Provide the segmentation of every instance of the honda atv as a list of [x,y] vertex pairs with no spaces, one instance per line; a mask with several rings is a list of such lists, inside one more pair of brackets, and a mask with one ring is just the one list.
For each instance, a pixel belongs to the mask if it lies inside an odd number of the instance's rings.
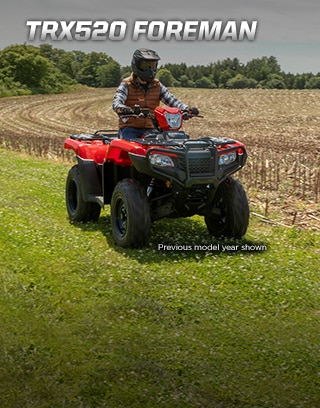
[[66,205],[69,219],[74,222],[83,222],[94,221],[99,218],[101,209],[107,204],[111,204],[111,226],[115,243],[121,247],[129,247],[133,248],[145,246],[148,242],[152,222],[164,218],[190,217],[196,214],[203,216],[209,233],[216,237],[229,237],[240,238],[246,233],[249,217],[248,201],[244,190],[240,183],[230,176],[244,166],[247,156],[245,145],[230,138],[205,136],[193,140],[181,129],[183,121],[196,115],[181,112],[178,108],[157,107],[154,113],[136,106],[134,115],[127,115],[122,118],[125,122],[126,116],[143,117],[152,117],[155,129],[141,137],[130,141],[120,139],[117,131],[100,130],[92,134],[74,134],[65,140],[64,148],[74,150],[78,162],[69,171],[66,183]]

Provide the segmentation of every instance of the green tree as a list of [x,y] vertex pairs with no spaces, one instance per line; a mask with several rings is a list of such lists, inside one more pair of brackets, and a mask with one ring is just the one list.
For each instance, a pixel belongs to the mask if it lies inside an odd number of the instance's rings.
[[48,73],[51,67],[50,62],[46,59],[39,55],[35,55],[32,53],[27,53],[24,55],[22,55],[16,59],[16,65],[14,75],[14,79],[19,82],[31,88],[40,87],[42,81]]
[[68,52],[65,52],[60,55],[60,57],[55,64],[56,67],[63,73],[69,76],[69,77],[78,81],[79,77],[79,73],[81,69],[84,60],[86,56],[87,55],[83,52],[79,51],[72,51]]
[[165,68],[161,68],[158,72],[157,75],[157,77],[166,87],[170,87],[174,85],[174,78],[170,71],[171,70],[169,70]]
[[[27,93],[27,90],[31,90],[34,93],[54,93],[67,91],[74,82],[72,79],[61,73],[55,65],[53,61],[42,55],[40,48],[24,44],[20,45],[9,46],[0,52],[0,77],[5,75],[7,88],[11,89],[11,94],[15,93],[13,84],[15,84],[15,88],[18,92]],[[53,48],[48,47],[44,49],[51,57],[54,53]]]
[[175,79],[178,80],[181,76],[186,74],[187,69],[187,65],[184,63],[177,64],[173,64],[169,63],[162,66],[161,68],[165,68],[169,70]]
[[294,89],[294,87],[295,75],[291,73],[286,73],[282,72],[281,75],[285,84],[287,89]]
[[27,86],[27,87],[32,88],[41,87],[41,82],[48,73],[52,65],[48,59],[40,55],[40,49],[33,46],[23,45],[16,45],[5,48],[0,54],[0,69],[6,76],[10,77],[15,81]]
[[215,88],[217,87],[212,78],[204,76],[201,77],[201,78],[195,81],[195,83],[196,87],[201,88]]
[[189,79],[187,75],[182,75],[179,79],[179,81],[182,87],[194,87],[195,85],[195,83]]
[[253,59],[247,63],[244,69],[244,75],[248,78],[252,78],[260,82],[266,80],[270,74],[280,74],[281,70],[280,66],[278,63],[276,58],[272,56],[268,57],[265,56],[261,58],[257,58]]
[[[91,87],[100,87],[101,85],[102,76],[106,77],[106,69],[99,69],[99,67],[106,66],[115,62],[112,58],[107,55],[103,53],[92,52],[87,54],[83,62],[82,67],[79,73],[78,81],[81,83]],[[117,68],[119,72],[119,79],[120,77],[120,66],[117,62]],[[115,68],[114,64],[110,71],[113,71]],[[110,72],[107,74],[110,75]]]
[[224,69],[219,75],[219,88],[224,88],[229,80],[234,77],[234,73],[229,69]]
[[226,70],[235,72],[234,73],[234,74],[239,73],[241,73],[243,69],[243,65],[240,62],[238,58],[232,58],[234,59],[228,58],[227,58],[221,61],[219,60],[214,64],[215,68],[222,72]]
[[45,43],[44,43],[39,46],[39,48],[41,56],[45,57],[56,65],[59,61],[62,56],[66,51],[54,48],[52,45]]
[[281,75],[279,74],[269,74],[266,80],[260,82],[260,84],[263,88],[272,89],[285,89],[286,87],[285,83]]
[[254,88],[257,86],[257,82],[256,80],[251,78],[247,78],[241,74],[237,74],[236,76],[230,79],[226,82],[226,88],[244,89],[247,88]]
[[319,76],[315,76],[308,79],[305,84],[305,88],[308,89],[320,89],[320,74]]
[[122,67],[121,67],[120,71],[121,79],[122,79],[126,78],[130,76],[132,71],[131,66],[124,66]]
[[97,68],[97,82],[100,88],[101,87],[114,87],[119,85],[120,81],[120,66],[117,62],[112,60],[108,64],[99,66]]

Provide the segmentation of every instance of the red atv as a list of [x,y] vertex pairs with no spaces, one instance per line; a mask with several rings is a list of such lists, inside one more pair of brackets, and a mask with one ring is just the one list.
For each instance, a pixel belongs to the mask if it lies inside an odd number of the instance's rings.
[[247,197],[241,184],[230,176],[244,166],[247,156],[244,144],[227,138],[205,136],[197,139],[190,139],[186,133],[180,130],[184,119],[189,119],[195,115],[182,113],[178,108],[156,107],[154,114],[136,106],[134,116],[152,117],[155,129],[141,138],[129,141],[119,138],[117,131],[100,130],[92,134],[75,134],[66,139],[64,147],[75,152],[78,164],[74,165],[69,171],[66,183],[66,206],[70,220],[74,222],[86,222],[98,219],[102,207],[107,204],[111,204],[111,223],[113,236],[116,244],[122,247],[140,247],[147,244],[152,222],[164,217],[188,217],[196,214],[203,215],[209,232],[216,237],[222,236],[240,238],[246,233],[249,217],[249,209]]

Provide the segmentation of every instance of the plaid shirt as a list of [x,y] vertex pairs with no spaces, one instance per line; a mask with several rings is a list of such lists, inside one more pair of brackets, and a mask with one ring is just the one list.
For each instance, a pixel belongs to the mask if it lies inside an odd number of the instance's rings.
[[[188,109],[188,106],[172,95],[166,87],[160,82],[160,100],[166,105],[172,107],[176,107],[181,110]],[[119,108],[126,106],[125,102],[126,102],[128,95],[128,88],[126,82],[121,82],[115,93],[113,102],[112,107],[115,112]],[[144,89],[142,85],[137,80],[137,84],[143,89]],[[148,89],[144,91],[147,92]]]

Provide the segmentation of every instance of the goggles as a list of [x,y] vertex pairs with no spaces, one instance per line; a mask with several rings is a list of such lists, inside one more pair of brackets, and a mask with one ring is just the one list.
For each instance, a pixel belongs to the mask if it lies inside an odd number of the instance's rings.
[[143,71],[147,71],[148,69],[155,70],[157,69],[158,62],[156,61],[152,61],[144,60],[140,62],[139,61],[138,68]]

